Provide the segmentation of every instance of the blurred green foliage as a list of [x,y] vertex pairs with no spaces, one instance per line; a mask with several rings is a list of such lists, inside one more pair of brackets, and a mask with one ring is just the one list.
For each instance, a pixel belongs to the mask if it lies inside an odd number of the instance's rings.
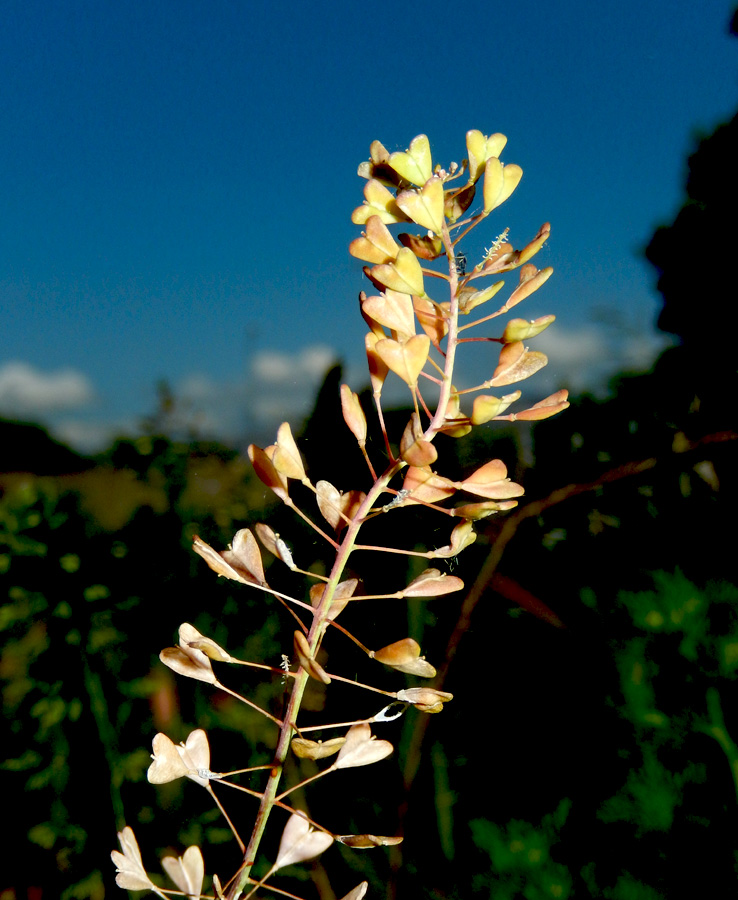
[[528,822],[513,820],[503,827],[486,819],[475,819],[469,823],[474,843],[489,856],[490,866],[487,872],[480,865],[480,872],[472,880],[474,893],[507,900],[522,896],[529,900],[567,900],[572,894],[572,879],[566,867],[551,858],[550,848],[559,841],[558,835],[572,804],[564,799],[553,814],[544,816],[539,827],[535,828]]
[[[557,485],[594,478],[591,487],[520,522],[500,567],[506,576],[497,594],[486,584],[444,685],[456,695],[418,750],[418,714],[385,726],[398,760],[376,784],[343,772],[334,789],[302,794],[299,803],[338,830],[392,833],[399,818],[406,839],[399,849],[366,854],[339,848],[346,869],[330,866],[338,891],[367,876],[378,896],[389,882],[399,894],[436,897],[668,897],[685,887],[697,890],[707,865],[713,884],[736,887],[735,823],[738,764],[735,677],[738,664],[736,561],[719,540],[731,529],[733,450],[728,442],[673,453],[682,433],[700,434],[688,396],[664,402],[644,430],[628,427],[652,401],[665,385],[657,373],[623,381],[614,401],[585,401],[535,432],[534,452],[557,474]],[[191,681],[182,686],[156,658],[161,648],[175,642],[177,625],[186,620],[239,656],[279,665],[290,623],[263,595],[218,579],[189,550],[194,532],[222,547],[237,529],[267,516],[308,565],[321,566],[321,546],[255,482],[242,458],[225,448],[146,437],[117,443],[94,467],[70,476],[4,475],[0,510],[0,581],[2,585],[0,673],[6,729],[0,772],[6,808],[18,810],[17,825],[7,839],[0,897],[100,898],[119,894],[108,856],[123,823],[134,826],[150,869],[162,854],[202,843],[209,872],[232,870],[239,854],[219,814],[196,785],[180,782],[154,788],[145,779],[152,736],[161,730],[178,742],[196,725],[209,731],[216,770],[268,763],[275,733],[244,706]],[[435,664],[443,658],[459,613],[460,599],[349,607],[343,621],[373,647],[412,633]],[[404,546],[448,540],[446,531],[409,510],[380,522],[382,542]],[[480,541],[451,564],[471,589],[508,520],[501,518],[480,528]],[[401,558],[378,568],[369,554],[356,571],[370,593],[418,574]],[[490,432],[490,445],[444,444],[460,471],[474,459],[511,455],[513,434]],[[280,709],[282,685],[272,680],[227,671],[229,685],[273,709]],[[369,662],[338,636],[329,645],[331,669],[360,675]],[[655,448],[664,463],[608,487],[602,476]],[[553,610],[567,628],[557,628],[517,606],[513,583]],[[303,581],[267,559],[269,583],[300,596]],[[328,713],[339,722],[355,712],[355,694],[335,690]],[[360,458],[345,450],[339,484],[361,484]],[[222,798],[235,820],[248,822],[254,807],[231,792]],[[552,486],[532,467],[523,476],[532,502]],[[324,466],[319,434],[304,443],[310,464]],[[333,436],[339,427],[321,407],[314,418]],[[316,712],[327,700],[317,688],[309,701]],[[397,689],[396,675],[385,674],[387,689]],[[433,853],[433,878],[427,878],[427,854]]]
[[[385,727],[399,767],[388,767],[377,785],[343,772],[331,790],[303,793],[298,802],[339,831],[393,832],[405,790],[409,791],[401,818],[406,842],[394,851],[363,854],[341,848],[345,869],[330,865],[338,891],[366,876],[379,896],[388,882],[401,894],[434,897],[670,897],[679,886],[698,885],[707,864],[714,884],[735,886],[736,749],[735,674],[738,667],[738,601],[732,556],[717,549],[730,524],[729,446],[672,453],[678,435],[697,426],[688,405],[667,407],[645,436],[621,423],[639,417],[631,398],[659,392],[658,374],[622,382],[617,398],[601,405],[588,400],[535,432],[534,450],[566,485],[580,472],[591,479],[656,446],[665,463],[612,487],[595,486],[520,522],[501,565],[506,577],[496,595],[487,584],[444,684],[456,698],[429,726],[428,741],[417,749],[417,713]],[[68,899],[117,896],[109,854],[122,824],[134,826],[150,870],[163,853],[202,843],[209,872],[232,870],[239,854],[221,817],[196,785],[181,782],[155,787],[145,781],[152,736],[160,730],[179,742],[196,726],[209,730],[216,771],[269,762],[275,733],[244,706],[192,681],[182,685],[156,660],[160,649],[176,641],[177,625],[186,620],[239,656],[279,665],[291,623],[273,603],[239,585],[216,579],[189,549],[194,532],[222,547],[237,529],[268,517],[308,565],[321,566],[321,549],[296,520],[275,505],[238,455],[225,448],[146,437],[117,443],[94,467],[70,476],[4,475],[0,510],[1,672],[6,735],[0,772],[7,808],[19,811],[0,885],[2,900],[24,897],[29,890]],[[412,633],[433,663],[443,659],[461,601],[441,599],[347,609],[344,623],[374,647]],[[408,511],[381,522],[381,541],[404,546],[447,540],[446,531]],[[451,564],[471,589],[507,519],[480,527],[480,541]],[[369,554],[356,571],[370,593],[418,574],[402,558],[378,568]],[[283,686],[272,680],[227,671],[227,684],[278,712]],[[490,445],[442,444],[445,454],[460,449],[459,472],[474,459],[511,454],[512,434],[490,432]],[[338,636],[328,645],[331,669],[358,675],[373,664]],[[555,612],[565,629],[518,608],[510,584],[522,587]],[[269,583],[300,596],[303,580],[267,559]],[[326,711],[339,722],[356,711],[354,693],[336,689]],[[254,806],[230,792],[222,799],[237,822],[248,822]],[[345,450],[341,485],[360,483],[360,458]],[[542,476],[532,467],[524,475],[530,498],[542,497]],[[317,468],[323,463],[319,434],[304,444]],[[327,697],[316,687],[309,702],[319,712]],[[696,465],[708,461],[716,479],[705,480]],[[324,408],[314,417],[336,434]],[[433,878],[426,874],[428,852],[434,854]],[[386,687],[397,689],[396,676],[386,673]],[[673,564],[649,573],[650,562]]]
[[[189,617],[216,637],[250,604],[220,594],[217,609],[202,601],[219,593],[217,584],[203,574],[188,551],[196,527],[224,537],[264,493],[244,477],[244,462],[224,447],[180,445],[159,437],[119,442],[99,465],[76,475],[53,478],[20,475],[6,476],[0,507],[0,582],[5,600],[0,609],[2,699],[6,730],[0,767],[5,808],[19,810],[18,825],[5,840],[0,896],[14,896],[37,884],[47,896],[101,898],[112,882],[108,860],[117,829],[127,822],[152,820],[157,794],[144,782],[153,734],[162,729],[179,741],[194,723],[213,718],[208,697],[201,693],[180,703],[172,674],[157,662],[158,650],[172,642],[179,622]],[[244,725],[240,704],[224,703],[219,712],[221,727],[243,733]],[[259,640],[258,653],[279,653],[261,616],[254,633],[242,636],[245,642]],[[176,786],[159,797],[170,807],[181,806],[181,787]],[[125,796],[125,785],[143,789]],[[205,827],[189,821],[189,832]]]
[[[570,798],[564,798],[553,815],[544,815],[538,825],[512,818],[505,826],[491,818],[470,821],[471,837],[488,861],[476,860],[472,881],[473,895],[532,900],[578,896],[575,886],[591,895],[612,898],[656,898],[676,896],[680,884],[699,883],[707,866],[712,887],[735,885],[736,854],[731,835],[735,826],[738,779],[738,750],[730,734],[736,734],[736,715],[731,714],[732,728],[727,729],[720,698],[735,698],[735,666],[725,666],[725,648],[735,642],[738,625],[738,587],[710,580],[702,590],[678,571],[653,573],[653,590],[619,593],[614,618],[628,617],[625,640],[612,636],[608,642],[619,683],[602,699],[616,714],[605,737],[614,742],[609,751],[589,760],[589,769],[582,773],[590,793],[585,802],[579,797],[576,823]],[[600,767],[612,765],[619,758],[624,762],[616,779],[604,778]],[[591,817],[585,838],[581,814]],[[714,739],[714,746],[703,740],[704,735]],[[586,855],[581,852],[582,844],[590,845]]]

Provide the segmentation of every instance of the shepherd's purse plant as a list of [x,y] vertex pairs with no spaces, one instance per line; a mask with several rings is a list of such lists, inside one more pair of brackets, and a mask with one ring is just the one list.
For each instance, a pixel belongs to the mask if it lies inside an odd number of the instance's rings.
[[[381,449],[368,442],[368,421],[358,396],[345,383],[340,390],[341,413],[363,456],[368,473],[369,489],[311,479],[288,423],[280,425],[274,445],[248,448],[256,476],[328,546],[333,563],[327,575],[309,570],[308,547],[293,546],[265,522],[236,533],[229,548],[220,552],[195,536],[194,549],[216,574],[235,581],[284,607],[286,624],[281,660],[240,659],[188,623],[179,625],[179,645],[162,651],[160,661],[181,676],[201,681],[238,699],[274,728],[273,759],[267,766],[226,772],[212,770],[208,736],[198,728],[179,746],[163,733],[155,734],[148,780],[157,785],[186,776],[208,792],[234,836],[234,872],[212,874],[210,893],[203,893],[205,866],[199,846],[189,846],[180,857],[164,857],[162,867],[176,888],[162,888],[162,878],[148,874],[131,827],[119,832],[121,851],[112,852],[119,887],[165,896],[210,897],[244,900],[264,891],[295,897],[279,887],[278,871],[326,852],[335,841],[360,850],[399,844],[401,836],[335,833],[330,822],[317,822],[290,800],[297,788],[312,790],[342,769],[371,765],[391,755],[394,746],[372,732],[412,707],[422,714],[440,713],[453,695],[432,686],[436,671],[411,635],[373,650],[341,624],[341,613],[349,606],[386,598],[431,598],[464,590],[463,580],[431,564],[445,565],[475,541],[474,523],[516,506],[524,488],[510,479],[501,459],[488,460],[459,480],[442,473],[436,441],[439,435],[460,439],[489,421],[542,420],[568,407],[566,390],[516,412],[509,411],[522,391],[500,392],[546,366],[546,356],[525,345],[554,321],[552,314],[531,320],[511,318],[498,328],[498,320],[540,288],[554,271],[529,262],[547,241],[551,227],[545,223],[522,249],[514,249],[503,229],[476,265],[468,267],[463,240],[512,195],[522,176],[521,167],[499,161],[507,138],[474,130],[466,134],[466,159],[445,169],[433,164],[428,137],[417,135],[407,151],[390,153],[377,140],[357,172],[365,179],[364,202],[354,210],[351,221],[365,229],[350,245],[350,254],[368,264],[363,270],[373,290],[360,293],[360,311],[368,327],[365,345]],[[412,506],[447,525],[448,544],[431,550],[362,543],[364,524]],[[421,574],[389,593],[368,595],[347,567],[358,552],[370,554],[380,568],[383,553],[417,557],[430,564]],[[321,649],[325,641],[349,641],[362,654],[415,680],[388,691],[327,669]],[[357,715],[349,721],[305,724],[303,701],[310,680],[326,687],[337,680],[355,687]],[[220,681],[225,667],[249,666],[285,683],[288,696],[283,708],[266,708]],[[500,352],[480,383],[459,388],[456,359],[470,341],[497,344]],[[401,434],[388,434],[383,408],[383,389],[388,378],[399,378],[406,386],[412,410]],[[305,584],[296,597],[271,588],[264,577],[263,547]],[[222,797],[225,785],[253,796],[254,818],[247,826],[232,821]],[[287,754],[320,762],[319,773],[296,783],[284,783]],[[496,276],[517,269],[518,283],[499,307],[485,313],[505,283]],[[261,846],[267,825],[282,832],[275,858],[264,860]],[[255,771],[262,783],[258,791],[239,783],[238,774]],[[295,499],[294,484],[301,483],[313,499],[309,505]],[[368,888],[364,881],[342,899],[361,900]],[[395,225],[411,230],[393,235]]]

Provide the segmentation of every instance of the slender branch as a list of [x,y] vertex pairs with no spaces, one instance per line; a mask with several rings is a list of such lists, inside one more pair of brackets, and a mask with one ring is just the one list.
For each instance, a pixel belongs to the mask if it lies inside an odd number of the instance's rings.
[[338,681],[358,687],[396,699],[397,695],[396,692],[392,692],[377,688],[373,686],[348,678],[331,673],[327,673],[332,680]]
[[288,723],[296,720],[296,716],[300,706],[308,678],[307,672],[301,667],[297,673],[285,716],[285,722],[281,729],[267,786],[263,794],[250,839],[244,854],[244,861],[236,879],[228,891],[228,900],[238,900],[245,886],[250,880],[250,874],[270,814],[275,802],[279,782],[293,732]]
[[482,221],[487,217],[481,213],[464,222],[458,223],[453,227],[458,227],[470,221],[469,227],[454,238],[451,246],[454,247],[465,237]]
[[261,707],[257,704],[245,697],[239,694],[221,683],[217,679],[214,683],[215,686],[237,699],[271,720],[276,724],[281,727],[283,722]]
[[245,846],[235,827],[222,804],[209,783],[206,784],[206,788],[223,816],[226,820],[230,829],[237,841],[241,852],[244,852]]
[[447,406],[450,398],[457,343],[458,323],[458,277],[452,245],[447,225],[444,220],[442,238],[447,254],[449,266],[449,277],[450,309],[449,313],[444,374],[436,411],[424,435],[425,440],[431,440],[444,423]]
[[[259,808],[250,840],[245,852],[242,868],[228,895],[229,900],[238,900],[248,882],[268,819],[276,800],[278,788],[291,740],[295,730],[292,723],[296,722],[309,675],[301,666],[296,675],[292,692],[281,728],[270,774]],[[308,638],[313,657],[317,653],[327,622],[335,591],[347,563],[365,516],[402,464],[398,462],[390,465],[380,478],[374,484],[357,510],[355,518],[350,522],[343,540],[338,549],[329,580],[323,592],[321,602],[314,615]]]

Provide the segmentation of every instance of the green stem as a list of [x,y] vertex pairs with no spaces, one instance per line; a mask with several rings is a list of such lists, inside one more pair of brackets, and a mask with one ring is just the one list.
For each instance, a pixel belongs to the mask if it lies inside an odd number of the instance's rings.
[[[276,801],[279,784],[300,708],[308,677],[304,669],[300,667],[296,675],[292,692],[281,729],[272,767],[238,877],[228,894],[229,900],[238,900],[247,882],[271,811]],[[336,589],[350,556],[356,545],[358,533],[366,517],[391,480],[406,464],[400,460],[394,460],[375,482],[347,528],[346,533],[337,551],[334,563],[319,606],[315,611],[307,638],[313,657],[317,654],[329,620],[328,616]],[[458,280],[452,244],[447,225],[444,221],[442,238],[449,262],[450,311],[444,372],[437,409],[425,433],[426,440],[431,440],[444,424],[447,407],[451,394],[456,349],[458,344]]]
[[91,669],[87,654],[82,654],[83,663],[84,683],[89,699],[89,707],[96,722],[98,734],[111,775],[110,780],[111,801],[117,825],[118,830],[122,830],[125,825],[125,817],[124,806],[120,790],[124,779],[119,757],[117,735],[116,730],[110,719],[109,710],[101,680],[98,674]]
[[458,343],[458,277],[452,245],[447,225],[444,220],[442,238],[449,263],[450,312],[449,316],[444,373],[437,408],[428,428],[425,433],[425,439],[430,440],[441,428],[445,420],[448,402],[450,398],[456,351]]
[[[271,811],[275,804],[284,765],[295,730],[293,726],[297,719],[308,678],[307,672],[302,667],[296,672],[293,688],[284,718],[268,781],[260,803],[253,830],[244,854],[244,862],[236,880],[228,893],[229,900],[238,900],[250,879],[250,875]],[[357,536],[364,519],[389,482],[405,463],[398,462],[390,465],[372,487],[347,528],[346,534],[339,548],[319,607],[315,610],[308,638],[313,657],[317,652],[324,633],[335,591],[356,542]]]
[[738,799],[738,747],[731,737],[726,727],[718,691],[714,688],[708,688],[706,695],[706,699],[709,717],[709,723],[702,730],[715,739],[727,757]]

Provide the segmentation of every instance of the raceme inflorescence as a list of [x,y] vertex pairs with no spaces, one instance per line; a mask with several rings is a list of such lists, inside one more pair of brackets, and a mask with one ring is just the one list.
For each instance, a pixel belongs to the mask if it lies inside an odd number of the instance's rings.
[[[265,522],[237,532],[227,550],[218,551],[196,536],[193,548],[214,572],[276,600],[290,616],[281,661],[241,660],[188,623],[180,625],[178,646],[162,650],[161,661],[181,676],[202,681],[238,699],[269,722],[275,734],[271,764],[227,773],[211,770],[208,736],[199,728],[177,746],[164,733],[155,735],[148,781],[159,785],[185,776],[205,789],[224,816],[238,846],[239,862],[229,879],[212,874],[212,893],[203,894],[204,862],[199,846],[189,846],[181,857],[166,857],[161,864],[177,890],[164,888],[147,873],[133,831],[127,826],[119,835],[121,850],[112,854],[121,888],[192,897],[247,898],[264,888],[281,893],[274,876],[284,867],[320,856],[336,841],[353,848],[375,848],[400,843],[399,835],[338,834],[289,802],[292,794],[343,769],[370,765],[389,757],[394,747],[371,730],[413,708],[424,714],[440,713],[453,695],[430,686],[437,672],[410,636],[373,650],[340,624],[341,613],[351,604],[382,598],[431,598],[464,590],[463,580],[431,566],[389,594],[363,594],[359,578],[346,576],[348,561],[356,551],[450,561],[475,541],[474,522],[516,506],[524,488],[511,480],[500,459],[486,460],[461,479],[441,473],[436,436],[461,438],[490,421],[541,420],[569,406],[563,390],[514,413],[507,410],[521,398],[521,391],[486,393],[524,381],[547,364],[546,355],[525,345],[554,321],[554,316],[509,319],[493,335],[479,334],[540,288],[553,272],[530,263],[547,239],[551,228],[546,222],[522,249],[513,248],[505,229],[473,267],[469,266],[461,242],[514,192],[523,174],[519,166],[499,161],[507,138],[474,130],[466,133],[466,159],[445,169],[433,164],[428,137],[419,134],[405,152],[389,152],[376,140],[358,174],[365,179],[364,202],[353,211],[352,221],[365,229],[350,245],[350,254],[368,264],[363,269],[373,291],[360,293],[360,311],[367,325],[365,347],[382,453],[367,450],[368,420],[358,396],[344,383],[339,391],[343,420],[355,439],[368,469],[368,490],[311,479],[288,423],[282,424],[271,447],[249,446],[249,456],[258,478],[327,545],[332,563],[326,575],[298,567],[289,544]],[[448,544],[432,549],[407,549],[360,542],[364,524],[410,506],[448,522]],[[306,688],[311,680],[326,686],[337,680],[383,697],[350,721],[306,726],[300,717]],[[324,640],[340,633],[352,640],[357,652],[414,679],[413,685],[387,691],[326,669],[319,659]],[[287,683],[288,701],[277,713],[222,684],[213,665],[249,666]],[[454,381],[457,358],[471,341],[500,345],[495,364],[480,383],[459,389]],[[401,434],[388,435],[382,401],[383,387],[392,374],[406,384],[412,410]],[[215,790],[226,784],[252,796],[257,811],[244,838]],[[304,580],[304,592],[298,598],[271,588],[265,577],[262,548]],[[319,762],[319,773],[287,786],[283,776],[288,755]],[[273,861],[259,860],[259,878],[254,873],[262,837],[273,813],[282,838]],[[517,269],[518,283],[494,312],[484,312],[505,283],[495,277]],[[232,778],[255,770],[263,779],[260,790],[247,789]],[[368,888],[364,881],[342,899],[361,900]],[[393,235],[393,226],[409,229]],[[309,505],[293,497],[311,497]]]

